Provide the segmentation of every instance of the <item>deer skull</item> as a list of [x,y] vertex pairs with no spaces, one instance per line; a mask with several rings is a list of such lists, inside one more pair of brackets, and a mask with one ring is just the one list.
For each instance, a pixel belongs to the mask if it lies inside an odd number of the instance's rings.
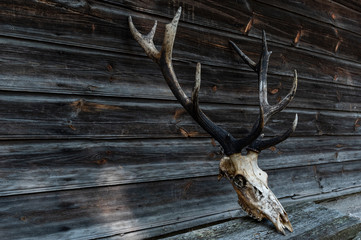
[[242,209],[248,213],[252,217],[260,221],[264,218],[268,219],[276,226],[277,230],[285,234],[284,229],[285,228],[292,232],[293,229],[287,214],[278,200],[268,186],[268,177],[267,173],[260,169],[257,163],[258,153],[253,151],[248,151],[247,155],[244,156],[239,153],[223,157],[220,162],[220,170],[219,179],[225,176],[231,183],[238,196],[238,202]]
[[[269,105],[267,98],[267,75],[269,60],[271,53],[268,49],[267,45],[265,32],[263,30],[263,46],[261,56],[259,62],[255,63],[247,56],[231,40],[230,43],[233,48],[249,67],[257,73],[259,85],[259,116],[252,129],[248,135],[243,138],[239,139],[234,138],[231,134],[210,120],[199,107],[198,94],[200,89],[201,75],[201,65],[197,62],[195,81],[191,97],[190,99],[181,87],[177,79],[172,63],[172,52],[177,28],[181,13],[181,6],[171,22],[166,25],[163,43],[160,51],[154,45],[153,38],[156,31],[157,22],[156,21],[151,31],[146,35],[141,34],[135,27],[130,16],[129,19],[129,25],[131,33],[135,39],[145,51],[149,58],[159,65],[161,71],[169,87],[177,99],[198,124],[216,140],[220,143],[226,155],[220,162],[220,176],[226,176],[230,181],[237,193],[239,199],[239,203],[248,214],[259,220],[266,218],[273,222],[277,229],[284,234],[284,229],[293,230],[286,213],[280,203],[267,185],[267,174],[258,167],[257,160],[259,152],[287,139],[295,130],[297,123],[297,113],[291,128],[281,135],[265,140],[260,139],[261,134],[265,125],[271,116],[283,110],[290,102],[294,97],[297,87],[297,73],[294,69],[294,79],[292,89],[280,102],[275,105]],[[243,156],[241,154],[243,148],[247,147],[248,151],[247,155]]]

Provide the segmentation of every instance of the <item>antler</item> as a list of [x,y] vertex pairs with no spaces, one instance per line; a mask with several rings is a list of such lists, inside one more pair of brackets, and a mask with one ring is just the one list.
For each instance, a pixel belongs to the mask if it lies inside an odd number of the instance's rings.
[[[264,125],[267,123],[271,116],[283,110],[291,101],[294,97],[297,89],[297,72],[298,71],[294,70],[294,78],[293,85],[289,93],[277,104],[272,106],[268,103],[267,94],[267,74],[270,56],[273,51],[268,51],[266,35],[264,30],[262,36],[263,47],[261,56],[259,61],[257,64],[253,61],[237,47],[235,43],[231,41],[229,41],[231,45],[234,49],[245,62],[258,74],[259,88],[259,98],[261,109],[265,110],[264,111]],[[259,152],[262,150],[275,145],[283,141],[289,137],[295,130],[297,125],[298,119],[298,115],[296,114],[291,128],[290,128],[283,134],[267,140],[260,140],[263,136],[262,134],[259,138],[252,142],[253,143],[246,148],[249,150]]]
[[202,128],[206,131],[216,140],[220,143],[224,150],[225,154],[230,155],[234,153],[239,152],[246,146],[255,140],[260,134],[263,128],[264,124],[263,110],[260,107],[260,117],[258,122],[254,125],[250,134],[245,138],[236,140],[231,134],[211,121],[203,112],[199,107],[198,94],[200,88],[201,76],[201,64],[197,62],[196,72],[196,76],[191,99],[189,99],[180,86],[174,71],[172,61],[172,53],[177,27],[181,13],[181,7],[180,7],[171,22],[166,27],[162,47],[160,51],[157,50],[154,44],[153,39],[157,24],[157,20],[155,23],[151,31],[146,35],[142,35],[135,27],[130,16],[129,17],[129,25],[132,35],[145,51],[145,52],[152,60],[158,64],[169,87],[177,99],[188,112]]
[[[263,51],[258,65],[251,60],[230,40],[231,44],[240,55],[251,68],[258,73],[259,77],[260,97],[260,111],[258,119],[252,128],[251,132],[245,137],[240,139],[236,139],[227,131],[217,125],[209,119],[199,107],[198,95],[200,87],[201,77],[201,64],[197,62],[195,82],[190,100],[181,87],[175,74],[172,62],[172,54],[175,37],[178,24],[181,13],[181,8],[180,6],[172,21],[166,25],[163,43],[160,51],[158,51],[154,44],[153,39],[156,30],[157,20],[150,32],[146,35],[142,35],[135,27],[129,15],[129,25],[132,35],[145,51],[149,58],[158,64],[165,79],[169,87],[176,98],[198,124],[216,140],[218,141],[223,148],[226,155],[229,155],[241,152],[243,148],[254,142],[258,143],[257,138],[261,133],[265,124],[271,116],[285,108],[292,99],[295,93],[297,85],[297,78],[295,74],[295,82],[291,91],[280,103],[275,106],[270,106],[267,101],[267,74],[269,57],[272,52],[268,52],[265,36],[264,37]],[[255,151],[270,141],[254,146]]]
[[[231,41],[230,42],[233,47],[245,62],[258,74],[259,90],[259,115],[249,134],[245,137],[240,139],[236,139],[228,132],[211,121],[203,112],[199,106],[199,93],[201,81],[201,64],[197,62],[194,85],[191,98],[188,98],[179,83],[173,68],[172,59],[172,53],[177,27],[181,13],[181,6],[171,22],[166,26],[163,43],[160,51],[158,51],[154,44],[153,39],[156,29],[157,23],[156,21],[151,31],[146,35],[142,35],[135,27],[130,16],[129,19],[129,25],[132,35],[142,47],[150,58],[158,64],[167,83],[176,98],[187,111],[201,127],[211,135],[214,139],[218,141],[223,148],[226,155],[220,160],[220,177],[225,176],[229,179],[237,193],[240,205],[250,215],[258,219],[267,218],[272,221],[280,232],[284,233],[284,227],[292,232],[292,226],[288,219],[287,215],[282,206],[267,185],[267,174],[258,167],[257,162],[258,153],[262,150],[278,143],[289,137],[296,127],[298,118],[296,114],[292,127],[286,131],[283,135],[277,136],[268,140],[262,140],[261,133],[265,125],[271,116],[284,109],[294,97],[297,87],[297,73],[295,69],[294,74],[294,79],[292,89],[284,99],[277,104],[272,106],[268,103],[267,96],[267,77],[268,65],[271,52],[268,51],[265,32],[263,32],[263,50],[259,61],[257,64],[249,58]],[[241,151],[246,145],[248,150],[247,155],[242,156]]]

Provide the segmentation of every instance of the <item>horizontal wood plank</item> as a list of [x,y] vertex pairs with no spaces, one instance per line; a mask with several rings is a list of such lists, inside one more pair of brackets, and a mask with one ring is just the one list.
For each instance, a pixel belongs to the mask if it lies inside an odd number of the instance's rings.
[[346,195],[341,197],[318,202],[320,204],[328,208],[337,210],[338,211],[344,214],[360,218],[361,220],[361,204],[360,206],[361,198],[361,193],[357,194],[352,194]]
[[285,235],[276,232],[270,222],[262,220],[261,224],[247,217],[244,217],[223,223],[218,224],[179,234],[174,234],[173,236],[162,238],[169,240],[173,239],[182,240],[211,239],[222,239],[226,240],[241,239],[272,239],[276,240],[295,239],[311,239],[315,240],[328,239],[352,239],[361,229],[361,220],[357,218],[349,216],[313,203],[301,203],[285,207],[290,216],[290,220],[293,226],[294,232],[291,233],[286,231]]
[[[128,99],[118,99],[60,96],[25,94],[16,96],[10,93],[3,93],[0,97],[0,109],[1,115],[0,124],[0,139],[59,139],[63,138],[72,139],[86,138],[95,139],[150,138],[179,137],[205,137],[209,136],[183,109],[177,102],[161,101],[152,101]],[[283,132],[291,125],[296,113],[298,113],[299,117],[297,131],[292,135],[301,136],[338,135],[356,136],[360,135],[359,120],[360,116],[359,112],[338,112],[292,109],[287,109],[273,118],[267,123],[264,131],[266,136],[274,136]],[[258,115],[257,107],[231,105],[207,104],[202,104],[202,108],[214,122],[225,128],[235,136],[245,136],[256,120]]]
[[334,2],[336,2],[345,6],[349,8],[358,12],[360,12],[361,10],[361,3],[357,0],[334,0]]
[[[22,41],[0,39],[1,50],[0,57],[4,61],[0,66],[0,88],[7,91],[52,93],[118,97],[167,100],[173,100],[174,97],[165,82],[157,66],[147,58],[126,56],[120,57],[116,54],[95,51],[77,50],[71,48],[45,44],[28,44]],[[202,69],[202,84],[200,94],[200,102],[258,105],[258,94],[257,77],[255,73],[205,65]],[[298,89],[295,99],[291,102],[290,107],[346,111],[359,111],[361,107],[361,88],[357,88],[334,83],[316,82],[299,77]],[[292,85],[292,77],[270,75],[268,79],[269,101],[274,104],[287,94]],[[187,62],[175,62],[175,68],[181,84],[189,95],[193,84],[195,65]]]
[[[65,239],[82,238],[95,238],[128,232],[195,219],[199,216],[205,216],[219,213],[227,209],[235,208],[237,204],[235,198],[230,192],[231,188],[225,181],[220,183],[216,189],[209,183],[217,182],[216,178],[207,179],[182,180],[171,182],[162,182],[110,187],[94,188],[88,190],[52,192],[48,193],[9,197],[0,199],[0,213],[1,217],[0,234],[1,238],[11,238],[15,239],[23,237],[30,239],[48,239],[61,238]],[[108,175],[89,176],[89,178],[103,178]],[[216,191],[212,197],[208,196],[209,191]],[[229,202],[232,197],[234,201]]]
[[[285,45],[293,45],[308,51],[316,51],[324,54],[356,61],[360,61],[360,48],[354,46],[354,41],[360,38],[359,31],[351,32],[347,29],[345,30],[337,25],[331,25],[329,21],[322,23],[324,19],[323,15],[318,16],[317,12],[325,12],[324,5],[310,1],[304,1],[304,5],[308,5],[315,13],[313,18],[303,16],[294,10],[294,3],[282,2],[282,4],[265,1],[261,1],[241,2],[237,3],[231,2],[222,2],[222,5],[216,1],[201,2],[194,3],[191,1],[184,1],[179,5],[184,8],[182,21],[219,30],[236,33],[240,32],[245,35],[260,39],[262,36],[261,30],[265,30],[268,34],[270,40],[281,43]],[[163,16],[171,17],[175,12],[178,6],[177,4],[170,4],[166,1],[163,2],[159,1],[157,5],[149,6],[144,2],[124,1],[120,3],[117,1],[110,1],[114,4],[137,11]],[[328,7],[332,15],[336,10],[343,11],[340,15],[350,12],[355,22],[360,21],[361,15],[355,15],[351,9],[347,9],[334,3],[329,3]],[[341,20],[337,14],[337,20]],[[355,29],[355,25],[349,25]],[[164,9],[168,10],[166,15]],[[213,16],[217,16],[216,21]],[[222,14],[218,13],[222,10]]]
[[[62,238],[89,238],[110,236],[132,232],[200,219],[196,224],[204,224],[208,222],[207,216],[212,216],[230,211],[239,210],[236,199],[236,195],[227,180],[218,181],[216,176],[182,179],[178,180],[123,185],[67,191],[50,192],[27,195],[10,196],[0,198],[0,237],[18,238],[23,235],[30,239],[41,238],[47,239]],[[312,167],[301,167],[278,171],[268,171],[269,175],[270,187],[279,198],[288,198],[307,194],[320,195],[324,192],[319,186],[319,181]],[[343,183],[349,185],[360,180],[354,178],[356,174],[345,170],[342,174]],[[106,171],[93,175],[87,175],[89,181],[98,181],[109,176]],[[344,168],[353,167],[355,171],[360,171],[360,161],[357,166],[352,163],[342,163]],[[328,178],[338,179],[341,173],[340,171],[327,172]],[[156,235],[167,233],[167,229],[158,229],[158,232],[152,232]],[[227,218],[227,215],[219,215],[219,220]],[[338,184],[333,181],[329,182],[337,188]],[[331,165],[326,163],[325,167]],[[328,186],[327,190],[332,191]],[[289,182],[285,186],[284,182]]]
[[[158,1],[152,5],[147,1],[123,1],[105,0],[71,1],[55,0],[35,1],[14,0],[0,2],[0,160],[0,239],[86,239],[93,238],[128,239],[143,239],[244,215],[237,203],[237,198],[230,184],[224,179],[217,181],[218,166],[221,152],[217,143],[199,127],[174,99],[155,64],[148,59],[129,32],[128,16],[132,14],[135,25],[143,32],[149,31],[154,19],[159,21],[155,41],[158,48],[163,38],[164,27],[181,4],[183,10],[174,48],[175,69],[188,95],[193,84],[195,62],[202,62],[202,85],[200,96],[202,110],[213,120],[238,137],[246,136],[258,115],[257,77],[230,48],[228,40],[232,39],[253,59],[258,59],[261,47],[261,30],[266,29],[270,48],[273,52],[270,64],[268,92],[271,104],[278,102],[290,90],[293,68],[299,71],[298,92],[290,107],[271,119],[264,130],[267,138],[287,130],[296,113],[300,114],[296,132],[284,142],[261,153],[258,165],[269,174],[269,186],[283,203],[323,199],[361,191],[360,115],[361,103],[361,45],[357,44],[360,34],[358,3],[339,0],[326,2],[318,1],[289,2],[283,1],[222,2],[212,1]],[[302,237],[315,237],[311,228]]]
[[[219,147],[209,139],[199,139],[185,138],[183,139],[126,140],[118,141],[64,141],[19,143],[15,142],[3,142],[0,146],[0,188],[0,196],[23,194],[60,190],[119,185],[124,184],[148,182],[211,176],[217,176],[221,155]],[[329,183],[335,179],[332,172],[330,180],[327,171],[340,172],[353,171],[356,175],[360,164],[361,154],[358,150],[360,143],[359,137],[349,137],[336,140],[331,137],[321,137],[316,138],[291,138],[275,147],[263,151],[259,158],[259,165],[263,170],[272,172],[272,180],[280,172],[287,172],[291,168],[312,166],[314,172],[310,171],[312,178],[317,177],[321,184],[311,191],[318,191],[320,186],[325,193],[340,188],[354,187],[358,180],[358,176],[353,176],[354,182],[349,184],[342,181],[343,175],[334,183]],[[108,177],[93,179],[88,177],[100,174]],[[278,181],[271,180],[270,184],[278,185]],[[318,166],[329,163],[326,167]],[[351,167],[345,168],[346,165]]]
[[359,22],[361,18],[361,13],[353,10],[341,4],[338,4],[337,1],[329,1],[325,2],[321,0],[317,0],[313,1],[310,0],[304,1],[291,2],[282,0],[283,1],[272,1],[256,0],[258,1],[266,3],[270,5],[276,6],[282,9],[299,14],[305,17],[307,17],[330,24],[331,25],[359,34],[361,28]]
[[[53,4],[41,3],[40,9],[49,10],[49,13],[56,12],[56,14],[40,17],[32,28],[41,31],[39,26],[45,17],[57,21],[56,19],[68,19],[60,21],[58,28],[51,25],[50,29],[45,29],[46,33],[39,33],[31,35],[31,40],[46,41],[63,45],[72,45],[78,47],[90,48],[121,53],[128,53],[145,56],[143,52],[130,35],[127,20],[129,14],[134,13],[134,21],[141,31],[149,30],[152,23],[144,19],[140,21],[139,17],[145,18],[150,17],[141,13],[131,12],[122,6],[116,7],[117,11],[112,11],[115,5],[110,5],[99,2],[94,2],[90,5],[72,4],[68,6],[54,1]],[[283,44],[270,43],[270,47],[274,54],[270,66],[270,73],[280,75],[290,75],[294,68],[298,69],[301,77],[309,79],[340,83],[345,85],[360,86],[360,64],[339,59],[330,56],[302,50],[289,46],[289,42],[297,36],[296,31],[287,42],[287,47]],[[245,52],[255,59],[259,57],[260,40],[231,33],[212,31],[208,28],[193,28],[186,24],[181,24],[178,31],[174,52],[175,58],[190,61],[199,61],[203,63],[239,68],[233,57],[233,53],[229,47],[228,40],[235,39]],[[341,37],[334,38],[328,52],[332,52],[342,38],[351,39],[349,43],[343,39],[340,49],[352,49],[352,53],[356,53],[358,62],[360,55],[353,45],[355,37]],[[91,44],[79,43],[84,36],[74,34],[75,29],[84,34],[89,34],[89,41],[95,41]],[[160,23],[155,38],[156,43],[161,43],[164,25]],[[11,30],[14,26],[4,26],[5,36],[19,37],[20,33],[11,34]],[[64,33],[56,32],[49,36],[51,29],[64,29]],[[78,20],[76,28],[74,28],[74,20],[85,14],[85,19]],[[305,44],[314,45],[307,40],[307,34],[304,35]],[[28,36],[29,29],[23,29],[23,36]],[[23,4],[19,2],[15,5],[6,7],[16,6],[20,9]],[[248,67],[242,64],[241,68],[249,71]],[[161,17],[160,22],[169,21]],[[13,10],[10,7],[9,11],[10,17]],[[19,23],[23,23],[25,19],[19,19]],[[31,14],[34,11],[27,9]],[[27,21],[31,23],[37,20]],[[335,30],[329,30],[332,34]],[[37,38],[38,34],[42,35]],[[76,14],[74,16],[68,14]]]

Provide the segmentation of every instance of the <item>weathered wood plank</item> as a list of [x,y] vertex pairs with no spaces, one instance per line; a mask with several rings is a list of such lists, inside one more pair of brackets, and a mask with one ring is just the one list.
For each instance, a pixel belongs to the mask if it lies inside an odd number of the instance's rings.
[[[178,102],[163,102],[146,100],[97,98],[85,97],[58,96],[27,94],[15,96],[10,93],[2,93],[0,97],[0,109],[1,115],[0,124],[0,139],[37,139],[82,138],[101,139],[140,138],[189,137],[209,137],[180,106]],[[359,112],[338,112],[295,109],[286,109],[268,122],[265,128],[265,136],[274,136],[286,130],[293,120],[296,113],[299,113],[299,122],[294,136],[342,135],[353,136],[360,136],[359,120],[361,116]],[[212,120],[229,131],[236,136],[243,136],[248,133],[257,117],[259,109],[255,107],[232,105],[202,104],[202,108]]]
[[[271,41],[276,41],[287,45],[293,44],[308,51],[317,51],[328,55],[332,55],[356,61],[360,61],[360,48],[354,47],[354,43],[360,36],[358,30],[354,33],[347,31],[329,24],[320,22],[317,18],[313,20],[308,17],[300,16],[298,12],[289,11],[288,8],[293,8],[292,3],[284,2],[276,7],[268,4],[256,1],[242,1],[238,3],[230,2],[222,2],[222,4],[215,1],[209,1],[206,3],[194,3],[191,1],[183,1],[181,5],[184,9],[184,16],[182,20],[189,23],[200,25],[230,32],[238,33],[241,31],[243,34],[257,38],[261,38],[261,31],[266,30]],[[116,1],[111,1],[113,4],[134,10],[168,17],[173,15],[177,8],[177,4],[170,4],[166,1],[159,1],[157,5],[149,6],[145,2],[124,1],[120,3]],[[315,4],[313,11],[323,11],[323,6]],[[331,9],[339,8],[336,4],[332,3]],[[224,14],[218,14],[220,10]],[[312,5],[312,1],[308,4]],[[217,19],[214,19],[215,15]]]
[[[126,233],[159,227],[153,234],[158,235],[168,232],[167,228],[159,228],[178,223],[190,224],[190,221],[197,225],[209,223],[208,215],[213,221],[229,218],[228,211],[239,210],[236,199],[236,195],[227,180],[218,181],[216,176],[208,177],[123,185],[67,191],[50,192],[27,195],[10,196],[0,198],[0,237],[17,239],[23,237],[30,239],[79,238],[94,238],[126,234]],[[278,197],[288,197],[304,193],[310,193],[311,188],[315,189],[319,186],[313,175],[312,167],[304,167],[286,171],[269,172],[271,187]],[[100,172],[95,175],[87,175],[90,181],[97,181],[110,176],[106,172]],[[285,186],[279,186],[286,181],[290,183]],[[294,176],[290,181],[290,174]],[[214,219],[216,214],[219,219]],[[320,188],[318,194],[322,193]]]
[[333,209],[334,209],[345,214],[360,218],[361,220],[361,193],[357,193],[359,194],[354,194],[346,195],[341,197],[319,202],[318,203],[328,208]]
[[[215,177],[202,179],[182,180],[170,182],[162,182],[110,187],[95,188],[72,191],[50,192],[42,194],[37,194],[0,198],[0,238],[5,239],[18,239],[22,238],[33,239],[87,239],[108,236],[180,222],[197,219],[197,217],[220,213],[227,209],[236,208],[236,200],[230,193],[230,188],[226,182],[220,183],[215,190],[212,182],[217,182]],[[106,178],[107,174],[88,177],[91,178]],[[216,191],[212,197],[208,195],[210,191]],[[229,203],[230,199],[235,200]]]
[[356,161],[354,162],[350,162],[345,164],[341,163],[334,163],[327,165],[321,165],[314,168],[315,172],[315,176],[316,176],[319,182],[321,189],[326,192],[331,191],[337,191],[338,188],[341,189],[345,188],[347,186],[352,187],[361,185],[361,161]]
[[[138,183],[165,180],[214,175],[218,173],[217,165],[219,157],[219,148],[209,140],[201,140],[185,139],[184,141],[176,139],[158,140],[138,140],[108,141],[56,141],[49,143],[40,142],[20,143],[14,142],[1,144],[0,171],[1,196],[70,189],[76,189],[134,183]],[[95,179],[90,176],[97,176],[100,174],[107,177]]]
[[[94,51],[80,50],[48,44],[28,44],[22,41],[0,39],[1,50],[0,57],[4,61],[0,66],[0,88],[9,91],[43,92],[52,93],[123,97],[153,99],[174,99],[161,74],[156,65],[147,58],[141,57],[120,56],[115,54]],[[245,71],[232,70],[228,68],[209,66],[205,65],[202,70],[202,84],[200,96],[202,102],[228,103],[254,105],[258,104],[258,90],[256,74]],[[332,83],[316,82],[300,78],[296,97],[289,107],[300,107],[305,108],[350,111],[359,111],[361,107],[361,89]],[[268,80],[269,84],[269,99],[272,104],[287,94],[291,86],[292,78],[288,76],[277,76],[271,75]],[[175,68],[182,84],[189,93],[193,85],[194,73],[194,64],[179,62],[175,62]]]
[[[283,75],[290,72],[290,69],[295,68],[299,70],[301,77],[316,80],[321,80],[329,82],[336,82],[342,84],[358,86],[358,73],[360,66],[356,63],[352,63],[347,61],[310,52],[301,51],[297,49],[274,44],[271,48],[273,52],[273,60],[270,64],[270,73]],[[226,33],[221,34],[217,32],[199,28],[195,29],[190,29],[181,26],[178,28],[177,39],[175,46],[175,56],[184,60],[206,62],[209,64],[232,67],[237,67],[234,63],[234,59],[228,57],[235,54],[230,52],[228,40],[233,38],[251,58],[257,59],[259,55],[259,40],[250,39]],[[135,18],[136,24],[141,30],[146,31],[150,29],[152,23],[145,20],[140,20]],[[162,36],[156,36],[157,42],[161,42]],[[135,46],[133,49],[134,52],[138,51],[139,47]],[[242,64],[241,68],[245,70],[249,68]],[[177,52],[177,46],[183,52]],[[198,47],[203,43],[205,47]],[[214,51],[208,51],[210,47]],[[159,32],[163,31],[160,26]],[[191,37],[196,35],[198,37]],[[192,53],[192,55],[187,54]]]
[[[52,93],[123,97],[152,99],[175,99],[157,68],[149,59],[141,57],[119,57],[119,55],[96,51],[92,52],[46,44],[33,44],[29,45],[21,41],[0,39],[1,50],[0,57],[4,61],[0,66],[0,88],[4,90],[13,91],[40,92]],[[205,65],[202,70],[202,84],[200,96],[202,102],[226,103],[256,105],[258,101],[257,76],[253,73]],[[335,83],[331,84],[311,81],[300,78],[296,97],[289,107],[300,107],[305,108],[350,111],[359,111],[361,107],[361,89],[340,85]],[[278,76],[270,75],[269,80],[269,101],[274,103],[287,94],[290,88],[292,78],[288,76]],[[194,64],[175,62],[175,68],[181,83],[189,93],[192,87],[194,76]]]
[[[214,221],[229,218],[228,212],[239,208],[236,202],[236,197],[228,181],[217,182],[216,176],[210,178],[190,179],[171,181],[86,189],[73,191],[66,191],[8,197],[0,199],[0,216],[1,214],[0,236],[14,238],[25,237],[30,239],[41,238],[47,239],[56,238],[81,238],[113,236],[117,234],[121,235],[131,232],[181,223],[179,227],[184,226],[192,222],[197,225],[209,223],[208,215]],[[310,185],[298,180],[291,180],[295,185],[286,190],[294,193],[310,187]],[[175,229],[165,227],[153,232],[153,236],[166,233]],[[311,176],[301,176],[305,169],[301,169],[298,175],[308,181],[313,181]],[[99,179],[109,176],[106,174],[92,176],[88,179]],[[219,219],[215,219],[213,215],[217,215]],[[278,174],[278,178],[284,177]]]
[[343,5],[358,12],[360,12],[361,10],[361,5],[360,1],[356,0],[333,0],[333,1]]
[[[216,181],[219,153],[218,147],[194,122],[173,99],[160,74],[129,34],[126,17],[133,14],[135,22],[144,33],[152,23],[145,19],[158,19],[160,23],[155,42],[160,43],[164,26],[179,5],[169,1],[160,1],[154,5],[140,1],[29,1],[1,1],[0,26],[0,89],[0,139],[21,141],[1,141],[0,150],[0,239],[27,237],[37,239],[119,237],[150,237],[219,220],[224,220],[239,213],[235,194],[227,180]],[[295,13],[288,13],[288,4],[284,10],[256,1],[248,5],[231,2],[201,1],[194,3],[183,1],[184,13],[180,24],[175,47],[175,66],[184,86],[190,90],[193,81],[194,61],[200,61],[204,65],[201,97],[202,107],[211,118],[237,136],[243,136],[251,127],[257,115],[256,77],[245,64],[238,65],[239,60],[229,48],[228,39],[234,39],[254,59],[258,58],[261,44],[259,30],[264,27],[269,32],[270,48],[274,53],[271,62],[269,87],[271,102],[275,102],[289,90],[292,68],[297,68],[301,75],[298,93],[290,108],[271,120],[266,130],[266,136],[274,136],[290,124],[295,113],[299,113],[299,125],[294,136],[276,147],[262,152],[259,165],[269,173],[270,186],[277,196],[286,201],[300,201],[311,198],[320,199],[361,188],[359,138],[361,70],[359,45],[352,47],[360,33],[339,29],[351,23],[341,19],[341,25],[322,23]],[[239,36],[249,23],[253,13],[252,26],[248,31],[248,36]],[[54,139],[47,143],[38,139]],[[347,13],[345,9],[336,14]],[[299,31],[300,39],[295,43]],[[328,39],[322,42],[324,34]]]
[[[0,196],[23,194],[70,189],[74,189],[156,181],[211,176],[217,175],[219,163],[221,156],[219,149],[210,139],[182,139],[102,141],[55,141],[47,143],[41,141],[37,142],[3,142],[0,146]],[[361,179],[357,176],[352,176],[359,171],[361,155],[358,149],[360,142],[359,137],[352,137],[337,139],[330,137],[322,138],[291,138],[271,149],[263,151],[260,156],[259,163],[260,167],[266,171],[271,171],[275,177],[281,172],[287,173],[290,168],[312,166],[310,173],[312,178],[316,178],[320,181],[316,188],[309,189],[318,193],[320,186],[322,191],[329,192],[337,188],[341,189],[361,185]],[[335,179],[334,173],[350,171],[346,176],[351,176],[354,181],[350,182],[342,176],[337,177],[337,183],[332,183]],[[95,176],[101,174],[108,177],[92,181],[88,176]],[[327,171],[332,171],[329,180]],[[332,164],[323,166],[319,164]]]
[[[351,61],[360,62],[361,48],[354,48],[355,42],[358,42],[360,38],[359,32],[351,32],[330,24],[320,22],[318,19],[313,20],[307,17],[302,16],[297,12],[287,11],[288,5],[286,3],[279,8],[268,5],[269,2],[260,3],[252,0],[254,12],[252,16],[251,28],[248,30],[247,35],[259,38],[261,37],[261,30],[265,29],[270,40],[273,41],[285,44],[290,44],[305,51],[316,52],[338,58],[346,59]],[[323,12],[323,9],[318,9],[314,11],[322,10]]]
[[326,2],[321,0],[309,1],[311,0],[302,1],[298,1],[292,2],[281,0],[283,1],[271,1],[257,0],[280,8],[289,11],[320,21],[327,23],[334,26],[359,34],[361,29],[360,22],[361,16],[360,12],[354,11],[340,4],[338,4],[334,1],[328,1]]
[[[37,39],[40,41],[49,41],[67,45],[74,45],[78,47],[94,48],[94,46],[101,45],[97,49],[107,50],[118,52],[144,55],[143,52],[134,40],[130,37],[127,21],[127,16],[131,13],[123,7],[118,7],[116,12],[113,10],[114,6],[95,2],[90,5],[74,4],[67,6],[62,3],[57,3],[55,0],[54,4],[50,4],[51,11],[56,11],[55,7],[61,7],[59,14],[65,11],[64,15],[60,19],[69,19],[69,21],[63,21],[57,24],[66,24],[58,29],[69,29],[62,33],[54,33],[54,37],[49,36],[49,32],[44,33]],[[237,39],[240,45],[254,58],[258,58],[260,45],[260,40],[251,39],[246,37],[241,37],[237,34],[216,31],[212,31],[208,28],[193,28],[188,25],[181,24],[177,35],[177,39],[174,51],[176,58],[189,61],[198,61],[205,63],[230,67],[239,68],[232,57],[233,52],[229,49],[228,39]],[[308,52],[292,47],[285,47],[285,45],[271,44],[274,54],[271,63],[270,73],[285,75],[289,75],[293,68],[298,68],[301,77],[316,80],[320,80],[345,84],[359,86],[360,66],[356,63],[347,61],[343,61],[324,55],[319,55],[312,52]],[[87,14],[87,18],[79,21],[79,26],[81,29],[85,26],[87,30],[81,31],[90,34],[90,41],[94,38],[94,44],[74,44],[84,38],[84,35],[78,36],[74,34],[74,28],[72,18],[67,15],[66,8],[79,11],[74,17],[79,18],[80,13]],[[147,18],[144,14],[134,12],[136,24],[142,30],[149,29],[151,22],[144,20],[140,21],[137,17]],[[100,21],[99,26],[99,34],[92,32],[94,21]],[[331,45],[333,50],[341,38],[337,36]],[[160,42],[162,38],[162,34],[156,34],[156,42]],[[158,32],[161,33],[164,29],[163,24],[159,24]],[[341,42],[347,46],[353,46],[352,42],[349,43],[345,40]],[[113,22],[111,27],[107,26],[110,18]],[[353,53],[359,57],[357,50],[353,47]],[[49,1],[42,8],[49,8]],[[62,42],[62,36],[69,39]],[[249,70],[244,64],[241,68]],[[36,34],[30,37],[36,40]],[[161,23],[169,20],[160,19]],[[349,49],[351,48],[341,46],[340,52],[342,48]],[[13,37],[19,37],[15,33]],[[44,20],[40,17],[39,22]],[[286,44],[289,45],[290,38]],[[304,40],[308,41],[305,35]],[[83,20],[88,24],[83,24]],[[34,29],[39,31],[39,27]],[[24,32],[28,33],[28,28]],[[210,47],[214,51],[209,51]],[[11,9],[7,11],[12,13]],[[19,20],[20,23],[25,20]],[[335,32],[331,29],[329,32]],[[20,3],[15,6],[19,7]],[[98,29],[96,25],[94,29]],[[295,38],[293,35],[291,40]]]
[[315,239],[351,239],[356,236],[359,231],[361,231],[361,220],[357,218],[345,215],[338,212],[313,203],[303,203],[289,206],[286,209],[290,216],[290,220],[293,224],[294,232],[282,235],[274,231],[271,224],[265,221],[261,224],[247,217],[245,217],[203,228],[185,233],[163,238],[168,240],[175,239],[185,239],[189,240],[202,239],[223,239],[227,240],[244,239],[272,239],[276,240],[289,239]]

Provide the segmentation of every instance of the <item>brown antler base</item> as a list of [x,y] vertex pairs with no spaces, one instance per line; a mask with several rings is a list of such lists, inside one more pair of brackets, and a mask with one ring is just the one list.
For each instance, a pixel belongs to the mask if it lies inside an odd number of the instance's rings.
[[284,229],[287,228],[290,232],[294,232],[292,226],[284,209],[272,191],[268,188],[268,177],[267,173],[260,169],[257,163],[258,153],[252,151],[248,151],[247,155],[244,156],[239,153],[223,157],[220,162],[220,170],[219,179],[221,179],[224,175],[231,183],[238,196],[238,202],[242,209],[248,213],[248,215],[260,221],[264,218],[269,219],[275,226],[279,232],[285,233]]

